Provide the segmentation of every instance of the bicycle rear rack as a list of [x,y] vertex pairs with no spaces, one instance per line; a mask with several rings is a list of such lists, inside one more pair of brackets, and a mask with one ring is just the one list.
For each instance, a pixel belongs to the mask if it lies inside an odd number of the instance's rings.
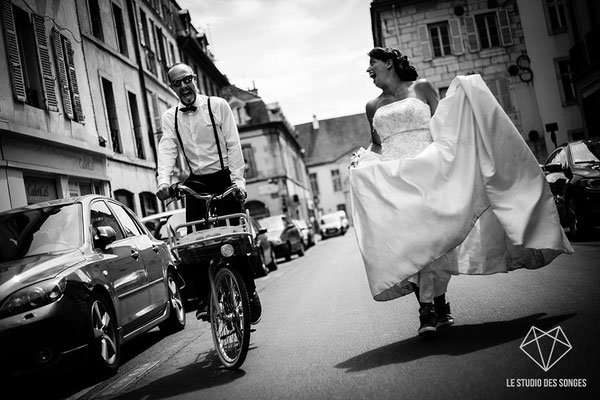
[[[178,225],[173,228],[173,232],[169,231],[169,242],[171,250],[175,255],[179,259],[184,263],[198,263],[211,260],[221,255],[221,247],[225,244],[229,244],[233,246],[235,255],[244,254],[249,254],[252,250],[252,229],[249,223],[249,215],[246,213],[236,213],[208,219],[208,224],[211,225],[221,222],[226,224],[223,226],[215,226],[205,229],[198,229],[199,226],[206,226],[205,219],[190,222]],[[191,227],[191,233],[183,234],[179,231],[184,228],[187,233],[188,227]],[[239,225],[231,225],[236,218],[240,221]]]

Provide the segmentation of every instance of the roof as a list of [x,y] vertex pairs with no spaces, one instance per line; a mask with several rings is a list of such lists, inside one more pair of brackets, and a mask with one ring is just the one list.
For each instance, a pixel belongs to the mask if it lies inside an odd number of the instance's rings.
[[296,131],[300,145],[305,149],[305,162],[308,167],[322,164],[331,163],[336,161],[362,146],[366,148],[370,143],[370,127],[365,113],[357,114],[318,121],[318,130],[313,129],[313,123],[307,123],[296,126]]

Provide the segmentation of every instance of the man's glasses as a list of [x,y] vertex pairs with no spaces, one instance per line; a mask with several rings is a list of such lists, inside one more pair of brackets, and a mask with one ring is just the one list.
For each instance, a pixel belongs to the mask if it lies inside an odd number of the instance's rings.
[[197,76],[194,74],[192,74],[179,79],[177,79],[175,80],[170,82],[170,86],[173,87],[180,87],[182,83],[188,84]]

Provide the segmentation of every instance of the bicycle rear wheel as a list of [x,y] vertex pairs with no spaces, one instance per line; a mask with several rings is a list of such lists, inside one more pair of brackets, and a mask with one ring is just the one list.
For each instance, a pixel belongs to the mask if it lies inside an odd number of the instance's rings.
[[226,266],[219,269],[215,274],[215,287],[218,303],[214,303],[214,295],[210,299],[210,313],[211,327],[214,345],[221,361],[227,369],[238,369],[245,360],[248,351],[250,339],[250,311],[249,296],[241,275],[236,269]]

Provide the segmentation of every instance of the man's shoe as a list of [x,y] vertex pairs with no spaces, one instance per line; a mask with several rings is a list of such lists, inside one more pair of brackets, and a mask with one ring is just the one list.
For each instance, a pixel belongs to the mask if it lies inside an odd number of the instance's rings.
[[421,336],[432,334],[436,332],[436,328],[437,324],[435,312],[434,308],[432,304],[427,304],[422,306],[419,310],[420,328],[419,326],[418,335]]
[[208,304],[204,302],[200,303],[196,312],[196,316],[197,320],[201,320],[207,322],[211,321],[210,320],[210,315],[208,311]]
[[260,299],[256,290],[250,298],[251,320],[251,324],[254,325],[258,324],[260,322],[262,314],[262,308],[261,304]]
[[435,304],[435,313],[437,322],[436,326],[438,328],[452,325],[454,323],[454,319],[450,311],[450,306],[449,302],[444,304]]

